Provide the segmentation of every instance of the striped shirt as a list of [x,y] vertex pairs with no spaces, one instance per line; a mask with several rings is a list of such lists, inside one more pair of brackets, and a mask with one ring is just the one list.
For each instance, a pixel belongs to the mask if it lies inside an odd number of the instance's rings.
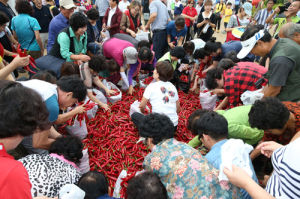
[[292,198],[290,199],[300,198],[300,169],[299,158],[300,142],[299,138],[293,142],[274,151],[272,155],[272,163],[274,168],[274,172],[268,181],[266,188],[266,191],[272,195],[277,198],[285,198],[283,199]]
[[269,13],[267,10],[268,9],[262,9],[264,10],[260,10],[255,17],[256,22],[257,20],[257,25],[260,25],[258,24],[264,25],[264,29],[266,29],[270,24],[265,23],[266,19],[275,11],[273,10],[272,9]]

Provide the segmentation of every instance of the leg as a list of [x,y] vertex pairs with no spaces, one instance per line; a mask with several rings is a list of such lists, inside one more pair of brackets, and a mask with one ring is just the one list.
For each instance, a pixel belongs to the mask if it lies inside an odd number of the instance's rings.
[[155,52],[155,56],[158,61],[163,55],[164,55],[166,47],[167,47],[167,36],[166,31],[160,31],[158,32],[154,32],[153,35],[153,51]]
[[185,41],[186,42],[190,40],[190,27],[188,27],[186,36]]
[[139,124],[140,125],[142,121],[145,116],[146,115],[141,114],[143,113],[136,112],[132,114],[131,117],[132,122],[139,128]]
[[197,24],[198,23],[194,23],[194,34],[195,36],[198,31]]
[[168,13],[172,21],[173,20],[174,20],[171,10],[168,10]]
[[220,29],[220,25],[221,27],[220,23],[221,25],[221,18],[217,20],[217,29],[219,32]]

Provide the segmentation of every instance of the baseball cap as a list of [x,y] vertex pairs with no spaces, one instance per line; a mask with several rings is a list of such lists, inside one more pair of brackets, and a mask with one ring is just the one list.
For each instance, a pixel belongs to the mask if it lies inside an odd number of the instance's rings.
[[261,30],[258,32],[252,37],[247,40],[241,42],[242,48],[238,54],[237,57],[240,59],[242,59],[248,55],[255,45],[258,40],[262,38],[265,34],[264,35],[264,30]]
[[59,4],[60,6],[65,8],[66,9],[70,9],[74,7],[75,9],[76,5],[75,7],[73,0],[59,0]]
[[244,8],[246,14],[250,16],[251,16],[252,12],[252,4],[248,2],[247,2],[243,4],[242,7],[243,8]]
[[96,43],[92,42],[88,44],[87,47],[87,51],[89,51],[93,54],[95,55],[96,53],[97,55],[100,50],[100,46]]
[[137,61],[137,50],[133,47],[128,47],[124,49],[123,53],[126,57],[126,64],[135,64]]

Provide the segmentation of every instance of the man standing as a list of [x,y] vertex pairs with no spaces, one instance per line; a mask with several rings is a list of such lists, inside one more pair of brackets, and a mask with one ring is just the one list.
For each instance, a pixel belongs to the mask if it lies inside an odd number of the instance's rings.
[[74,10],[76,7],[72,0],[60,0],[60,9],[61,13],[59,14],[51,20],[49,27],[49,32],[47,48],[47,53],[49,53],[56,40],[56,38],[59,32],[64,28],[65,28],[69,26],[69,20],[70,16],[74,13]]
[[119,0],[110,0],[109,2],[110,6],[106,11],[102,22],[103,22],[102,28],[108,30],[110,34],[110,36],[113,36],[115,34],[120,32],[120,24],[122,17],[123,14],[121,10],[118,8]]
[[45,49],[45,43],[46,43],[48,39],[49,25],[53,17],[53,16],[50,10],[47,6],[42,5],[42,0],[34,0],[34,4],[35,3],[33,7],[34,11],[33,17],[37,19],[41,28],[40,32],[40,36],[42,41],[43,46]]
[[151,24],[151,29],[153,33],[153,51],[155,52],[155,56],[157,60],[161,58],[164,54],[167,46],[167,33],[166,31],[167,23],[171,20],[168,13],[166,6],[159,0],[151,0],[149,1],[150,5],[149,7],[150,11],[150,17],[148,22],[144,29],[148,30],[149,29]]
[[274,18],[275,15],[280,12],[280,10],[278,6],[271,15],[266,19],[265,23],[276,24],[278,24],[278,26],[275,33],[274,32],[274,36],[276,36],[281,28],[285,23],[290,22],[296,23],[300,21],[300,19],[297,15],[298,10],[299,12],[300,4],[300,0],[296,0],[288,7],[288,11],[285,11],[284,14],[287,17],[285,18]]
[[14,16],[16,16],[12,9],[11,8],[7,3],[9,0],[0,0],[0,11],[4,12],[7,16],[9,19],[9,26],[8,26],[11,31],[11,21]]
[[253,19],[252,25],[257,25],[255,24],[260,25],[258,24],[264,25],[264,29],[266,29],[270,24],[265,22],[266,20],[274,11],[272,8],[274,6],[275,2],[275,0],[268,0],[267,7],[268,8],[259,11],[256,15],[254,21]]
[[264,92],[264,98],[269,97],[276,97],[283,101],[287,101],[298,102],[300,99],[300,47],[297,43],[290,40],[286,38],[281,38],[277,40],[271,37],[270,33],[263,29],[263,27],[259,25],[255,25],[248,28],[244,33],[241,38],[243,49],[238,53],[238,58],[240,59],[246,56],[249,52],[255,55],[263,57],[267,55],[270,59],[269,67],[267,76],[268,80],[268,85]]

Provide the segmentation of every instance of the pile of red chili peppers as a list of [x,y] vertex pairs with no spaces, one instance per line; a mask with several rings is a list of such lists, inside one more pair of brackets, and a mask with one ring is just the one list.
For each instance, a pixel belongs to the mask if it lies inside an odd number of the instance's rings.
[[[88,148],[91,170],[97,170],[105,175],[108,178],[109,184],[113,191],[117,179],[122,170],[127,170],[127,176],[122,184],[121,197],[126,197],[126,185],[128,180],[133,177],[136,172],[143,169],[142,166],[144,158],[150,151],[142,142],[136,144],[139,138],[138,130],[129,117],[130,105],[136,100],[141,101],[145,88],[135,88],[137,91],[130,95],[125,92],[122,93],[122,100],[110,105],[111,111],[106,112],[100,108],[95,117],[87,122],[88,135],[83,141],[85,148]],[[197,109],[201,109],[201,107],[198,95],[191,93],[186,94],[181,91],[178,92],[181,107],[181,111],[179,114],[179,118],[177,131],[175,134],[175,138],[180,141],[187,142],[193,138],[192,134],[187,129],[187,120],[190,114]],[[147,78],[146,83],[150,84],[153,78]],[[151,108],[150,102],[146,105]]]
[[118,89],[111,89],[111,90],[116,92],[114,94],[110,94],[106,96],[118,96],[120,93]]
[[184,82],[189,82],[189,77],[186,75],[183,74],[179,77],[180,79],[181,80]]
[[143,84],[148,85],[152,82],[154,78],[152,77],[154,76],[151,76],[149,77],[145,79],[144,78]]
[[[30,56],[29,61],[29,65],[28,65],[24,67],[24,69],[34,74],[35,74],[35,72],[31,70],[29,66],[30,64],[33,68],[37,69],[37,67],[35,65],[36,63],[34,59]],[[21,44],[18,44],[17,51],[20,57],[25,57],[27,56],[27,52],[25,48],[23,52],[22,52],[20,45]],[[14,56],[14,58],[18,56],[16,55],[12,55],[13,58]]]

